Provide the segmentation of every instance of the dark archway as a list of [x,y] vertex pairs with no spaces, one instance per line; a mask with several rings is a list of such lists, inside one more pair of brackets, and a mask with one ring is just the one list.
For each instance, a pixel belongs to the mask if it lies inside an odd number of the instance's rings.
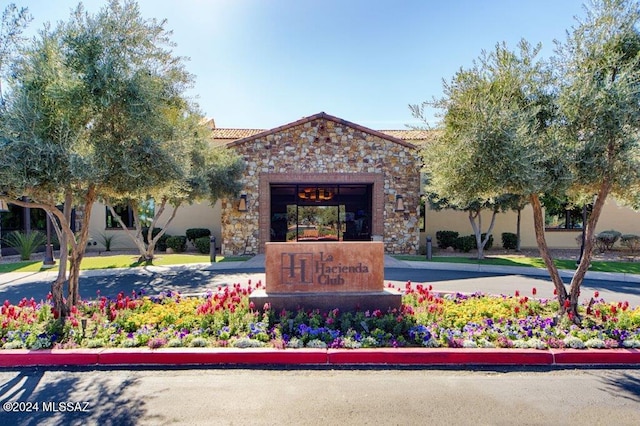
[[356,184],[303,183],[299,184],[270,184],[270,241],[280,242],[291,241],[370,241],[372,236],[372,196],[373,184]]

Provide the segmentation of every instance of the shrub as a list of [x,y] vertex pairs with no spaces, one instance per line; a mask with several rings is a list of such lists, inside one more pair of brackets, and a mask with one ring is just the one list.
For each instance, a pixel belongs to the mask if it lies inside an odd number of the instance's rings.
[[620,238],[622,234],[620,232],[613,230],[606,230],[608,231],[603,231],[596,235],[596,243],[601,252],[607,251],[612,249],[615,244]]
[[517,247],[517,236],[515,233],[505,232],[503,233],[502,234],[502,245],[504,249],[509,250],[515,250]]
[[436,234],[437,244],[439,248],[443,249],[447,249],[448,247],[452,247],[456,248],[456,241],[459,235],[459,232],[451,231],[444,230],[442,231],[437,231]]
[[636,256],[640,250],[640,236],[631,234],[626,234],[621,236],[620,240],[620,244],[624,247],[629,251],[631,256]]
[[186,236],[187,240],[195,244],[195,241],[199,238],[204,237],[208,237],[211,235],[211,231],[209,229],[205,228],[191,228],[186,230]]
[[470,252],[476,245],[475,236],[471,235],[463,236],[456,239],[454,244],[454,248],[463,252],[466,253]]
[[118,234],[109,234],[101,233],[97,238],[99,243],[100,243],[105,247],[105,251],[111,251],[111,248],[113,244],[116,240],[118,236]]
[[[156,244],[155,249],[159,251],[166,251],[167,247],[166,241],[171,235],[164,233],[159,239]],[[143,239],[145,244],[149,244],[147,237],[148,231],[148,227],[143,227],[142,230]],[[152,231],[152,238],[155,238],[162,230],[162,228],[154,228]]]
[[206,236],[205,236],[195,239],[195,240],[194,244],[198,252],[202,254],[208,254],[210,251],[210,237]]
[[5,244],[18,250],[21,260],[30,260],[31,254],[40,246],[46,242],[45,236],[41,232],[35,231],[28,233],[24,233],[17,231],[12,231],[4,240]]
[[[491,249],[493,245],[493,235],[490,235],[488,240],[486,244],[485,245],[484,249],[487,250]],[[473,237],[473,249],[477,249],[477,243],[475,237],[472,233],[471,237]],[[481,239],[483,242],[486,237],[486,233],[482,233],[481,235]]]
[[186,246],[187,240],[186,236],[171,236],[166,239],[166,244],[167,248],[171,248],[174,252],[179,253],[186,251]]

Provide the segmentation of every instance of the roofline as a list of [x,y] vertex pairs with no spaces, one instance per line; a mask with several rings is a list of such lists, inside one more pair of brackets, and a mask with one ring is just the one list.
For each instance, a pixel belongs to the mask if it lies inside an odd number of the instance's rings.
[[227,144],[228,147],[234,147],[256,139],[301,125],[319,119],[323,119],[347,126],[380,138],[396,143],[409,148],[417,149],[416,145],[380,132],[328,114],[321,112],[314,115],[308,116],[287,124],[261,132],[251,136],[236,140]]

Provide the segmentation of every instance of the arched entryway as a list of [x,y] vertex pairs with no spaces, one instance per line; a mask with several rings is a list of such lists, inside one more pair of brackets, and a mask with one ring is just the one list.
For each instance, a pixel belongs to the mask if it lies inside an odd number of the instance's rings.
[[[260,206],[260,226],[259,233],[261,242],[303,241],[369,241],[376,236],[382,236],[383,232],[382,212],[384,208],[383,185],[383,175],[374,173],[295,173],[291,174],[269,173],[260,176]],[[264,252],[264,244],[260,244],[260,251]]]
[[372,236],[372,184],[340,184],[314,183],[285,184],[274,183],[270,185],[270,242],[304,241],[370,241]]

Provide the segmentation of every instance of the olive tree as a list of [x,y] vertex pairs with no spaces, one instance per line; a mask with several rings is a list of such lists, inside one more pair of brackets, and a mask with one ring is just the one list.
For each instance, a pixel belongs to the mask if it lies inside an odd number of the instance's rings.
[[620,200],[632,202],[637,195],[640,183],[640,107],[640,34],[638,30],[640,23],[640,5],[634,0],[594,0],[585,8],[586,14],[568,33],[565,41],[557,43],[556,67],[559,73],[558,104],[561,118],[558,122],[558,140],[571,160],[570,164],[573,176],[569,195],[585,203],[595,199],[585,230],[585,253],[571,281],[569,299],[565,303],[567,310],[577,317],[577,309],[580,287],[589,266],[595,230],[606,199],[610,194]]
[[[484,51],[470,69],[460,69],[449,82],[443,84],[444,97],[410,107],[415,117],[423,119],[425,106],[434,106],[442,111],[440,126],[435,133],[435,140],[423,149],[424,168],[428,181],[426,191],[446,201],[448,207],[468,211],[479,249],[478,258],[482,258],[482,248],[489,236],[497,213],[510,206],[514,196],[530,197],[556,188],[565,180],[560,178],[565,168],[558,164],[550,164],[547,156],[555,151],[547,130],[553,112],[550,85],[550,74],[545,63],[537,58],[540,48],[521,40],[518,52],[512,52],[503,44],[498,44],[492,52]],[[482,230],[478,223],[483,207],[492,210],[492,217],[485,241],[481,239]],[[556,171],[555,176],[550,176],[548,165]],[[558,162],[564,157],[556,156]]]
[[[87,244],[91,211],[96,200],[125,189],[131,192],[145,186],[146,177],[161,174],[170,177],[178,176],[179,170],[168,151],[184,152],[182,140],[175,138],[172,118],[183,115],[190,107],[184,93],[194,79],[184,68],[182,59],[171,53],[170,32],[164,29],[165,22],[142,19],[136,2],[111,0],[96,15],[89,15],[80,3],[67,22],[61,22],[53,29],[47,24],[32,41],[21,49],[21,54],[12,65],[5,111],[2,123],[3,135],[0,151],[0,190],[10,202],[26,207],[42,208],[51,216],[62,247],[59,274],[52,287],[55,310],[64,317],[79,298],[78,283],[80,266]],[[79,232],[72,228],[71,216],[74,206],[79,213]],[[64,282],[68,282],[67,305],[63,301]],[[65,273],[67,254],[69,262],[68,280]]]

